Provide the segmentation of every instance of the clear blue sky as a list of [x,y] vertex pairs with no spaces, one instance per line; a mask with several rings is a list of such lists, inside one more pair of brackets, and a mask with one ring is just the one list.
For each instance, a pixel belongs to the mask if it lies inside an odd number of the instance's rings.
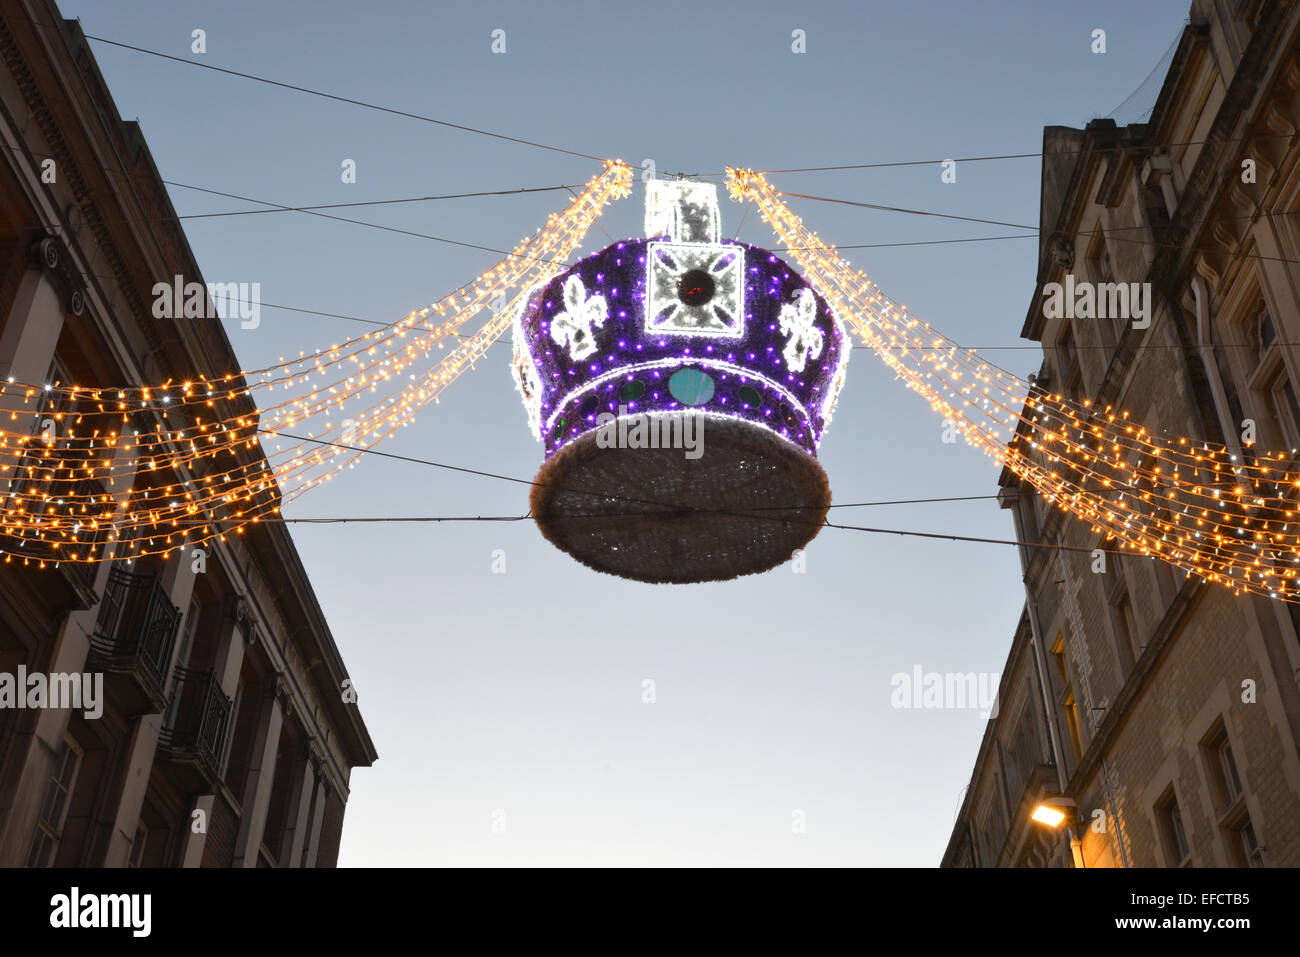
[[[984,726],[978,711],[893,710],[890,676],[910,670],[1000,672],[1024,597],[1014,548],[825,530],[808,549],[806,574],[780,569],[725,584],[651,586],[603,577],[574,563],[526,523],[298,526],[292,532],[348,665],[381,761],[354,774],[340,865],[921,865],[939,862]],[[205,62],[473,126],[669,171],[718,172],[727,164],[771,169],[1039,151],[1044,124],[1079,125],[1108,114],[1142,83],[1181,30],[1189,1],[963,3],[453,3],[62,0],[87,32],[188,58],[194,28],[207,30]],[[595,164],[92,44],[122,116],[139,120],[163,178],[294,206],[586,181]],[[190,221],[185,228],[207,281],[260,282],[264,301],[390,322],[465,283],[494,262],[491,254],[291,213]],[[997,468],[969,447],[942,443],[940,419],[860,348],[820,455],[838,503],[994,493]],[[1034,240],[857,250],[846,254],[897,300],[964,344],[1014,346],[1034,287]],[[384,450],[530,479],[542,460],[508,371],[509,346],[501,345]],[[1038,223],[1038,159],[959,164],[957,184],[941,184],[937,165],[773,177],[786,190],[1029,224]],[[375,457],[292,505],[290,516],[523,514],[527,488]],[[508,249],[563,202],[554,193],[361,209],[356,218]],[[838,245],[995,236],[1013,230],[793,200],[808,225]],[[227,328],[242,365],[252,368],[365,331],[357,324],[264,308],[259,329]],[[839,520],[875,526],[1009,538],[1012,522],[992,501],[841,510]],[[601,220],[614,237],[641,234],[640,189]],[[243,204],[173,188],[181,214],[249,208]],[[1039,366],[1034,351],[987,353],[1022,376]],[[779,244],[753,213],[739,237],[763,245]],[[723,203],[724,228],[734,233],[742,207]],[[358,183],[340,183],[340,162],[356,160]],[[1094,28],[1107,30],[1107,53],[1089,51]],[[791,30],[806,30],[807,53],[791,53]],[[644,678],[656,681],[657,704],[640,703]],[[507,53],[490,52],[494,28],[506,30]],[[506,551],[507,574],[491,574],[493,550]],[[794,811],[806,813],[807,833],[791,833]],[[496,810],[505,811],[506,833],[492,832]],[[593,229],[588,252],[608,241]]]

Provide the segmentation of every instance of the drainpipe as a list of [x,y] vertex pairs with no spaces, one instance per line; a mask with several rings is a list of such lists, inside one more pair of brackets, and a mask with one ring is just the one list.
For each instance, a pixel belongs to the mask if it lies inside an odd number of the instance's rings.
[[[1087,699],[1090,746],[1096,732],[1098,721],[1096,715],[1095,700],[1090,681],[1090,669],[1085,657],[1084,630],[1080,622],[1074,587],[1062,534],[1058,531],[1056,541],[1058,549],[1057,557],[1064,579],[1067,606],[1079,655],[1080,670]],[[1104,751],[1099,754],[1099,762],[1102,773],[1102,782],[1112,819],[1115,825],[1117,842],[1123,868],[1129,867],[1123,831],[1108,771],[1105,764]],[[1082,861],[1080,848],[1078,860]]]
[[[1020,545],[1017,550],[1022,568],[1022,576],[1031,631],[1031,640],[1052,761],[1057,773],[1059,794],[1064,795],[1068,785],[1055,711],[1050,698],[1050,685],[1037,600],[1029,581],[1029,563],[1026,546]],[[1072,856],[1075,868],[1083,868],[1081,840],[1077,832],[1076,822],[1070,822],[1070,839]],[[1008,495],[1009,490],[1004,488],[999,494],[1000,503],[1004,508],[1017,503],[1021,500],[1018,491]],[[1018,540],[1024,538],[1021,517],[1018,511],[1012,512]]]
[[[1037,600],[1029,582],[1029,562],[1026,546],[1020,545],[1017,550],[1022,568],[1022,581],[1025,589],[1027,610],[1031,628],[1031,639],[1038,676],[1039,688],[1046,719],[1052,761],[1057,771],[1060,792],[1064,795],[1068,782],[1065,771],[1059,734],[1054,718],[1055,712],[1050,699],[1050,686],[1042,636],[1041,624]],[[1020,502],[1019,491],[1012,492],[1004,488],[999,494],[1000,505],[1005,508]],[[1015,511],[1013,515],[1017,538],[1022,539],[1024,534],[1020,515]]]
[[[1198,347],[1211,388],[1211,392],[1227,446],[1236,461],[1244,464],[1244,453],[1228,407],[1226,392],[1215,355],[1208,288],[1204,278],[1198,275],[1190,283],[1196,309]],[[1270,600],[1272,606],[1294,681],[1300,685],[1300,661],[1297,656],[1294,624],[1279,600]]]
[[[1041,695],[1049,734],[1049,743],[1057,773],[1059,792],[1064,796],[1068,785],[1054,711],[1050,698],[1047,667],[1041,634],[1038,605],[1035,595],[1030,586],[1025,568],[1024,584],[1031,628],[1032,642]],[[1076,819],[1068,825],[1073,866],[1081,869],[1085,867],[1082,852],[1082,842],[1078,828],[1078,823]],[[1077,817],[1078,807],[1069,807],[1070,811]],[[1022,546],[1022,569],[1025,566]]]
[[1050,699],[1048,675],[1037,600],[1026,577],[1024,583],[1032,637],[1034,654],[1041,695],[1046,712],[1049,735],[1049,745],[1057,772],[1059,789],[1063,795],[1068,785],[1054,709]]

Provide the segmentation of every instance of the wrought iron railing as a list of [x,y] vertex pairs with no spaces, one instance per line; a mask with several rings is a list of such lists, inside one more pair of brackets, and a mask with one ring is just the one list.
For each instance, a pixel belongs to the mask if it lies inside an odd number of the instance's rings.
[[214,672],[177,667],[175,682],[159,739],[159,746],[174,760],[199,760],[211,776],[217,775],[231,711],[231,701],[223,692]]
[[161,694],[164,686],[181,617],[180,611],[171,602],[156,575],[133,574],[114,567],[109,574],[94,632],[90,640],[92,655],[101,669],[112,672],[126,672],[139,665]]

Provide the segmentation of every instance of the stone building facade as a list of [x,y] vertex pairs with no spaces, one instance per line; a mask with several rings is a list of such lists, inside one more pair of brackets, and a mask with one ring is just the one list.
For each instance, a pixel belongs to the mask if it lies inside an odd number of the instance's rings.
[[[998,711],[987,725],[967,793],[942,860],[943,866],[1223,867],[1300,865],[1300,608],[1207,584],[1152,559],[1092,552],[1113,547],[1006,471],[1000,478],[1000,503],[1014,515],[1027,599],[1002,678]],[[1146,426],[1224,444],[1241,457],[1300,445],[1300,5],[1256,0],[1195,0],[1149,122],[1121,127],[1101,119],[1081,130],[1049,126],[1043,140],[1038,282],[1021,335],[1044,346],[1037,384],[1046,390],[1127,410]],[[1045,318],[1044,284],[1074,281],[1150,283],[1151,321]],[[1046,802],[1067,815],[1056,828],[1030,818]]]
[[[351,772],[376,760],[375,749],[347,686],[347,672],[289,535],[283,524],[267,523],[206,546],[203,564],[183,550],[165,557],[112,562],[113,543],[103,543],[97,564],[23,562],[11,552],[0,565],[0,673],[103,674],[102,715],[60,708],[0,708],[0,866],[332,866],[336,863]],[[10,0],[0,10],[0,383],[146,384],[223,375],[240,367],[219,319],[155,319],[152,285],[175,277],[204,282],[137,124],[122,121],[77,23],[62,20],[51,0]],[[7,457],[0,492],[27,480]],[[253,408],[231,405],[226,414],[252,414]]]

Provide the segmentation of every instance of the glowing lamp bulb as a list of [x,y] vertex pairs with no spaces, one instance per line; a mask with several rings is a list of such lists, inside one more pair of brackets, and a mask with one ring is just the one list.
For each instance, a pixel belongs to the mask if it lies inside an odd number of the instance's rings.
[[1053,828],[1058,827],[1065,818],[1065,814],[1057,808],[1046,804],[1039,804],[1031,815],[1032,819]]

